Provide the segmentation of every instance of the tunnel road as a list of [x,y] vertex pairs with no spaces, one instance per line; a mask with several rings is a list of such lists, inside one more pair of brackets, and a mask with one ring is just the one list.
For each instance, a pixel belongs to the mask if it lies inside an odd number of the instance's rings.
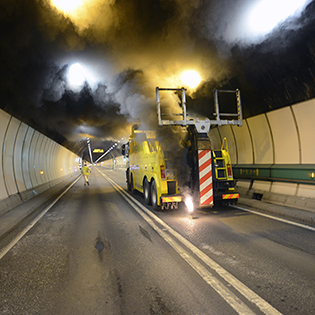
[[[314,231],[291,225],[237,209],[225,208],[197,212],[193,217],[188,215],[183,208],[171,211],[159,212],[145,206],[141,195],[136,193],[131,196],[125,189],[125,174],[123,170],[111,170],[95,167],[90,177],[91,186],[84,187],[82,177],[53,205],[32,218],[0,244],[2,248],[25,229],[25,235],[0,259],[0,314],[311,314],[315,312],[314,284],[315,252]],[[41,220],[29,227],[36,218]]]

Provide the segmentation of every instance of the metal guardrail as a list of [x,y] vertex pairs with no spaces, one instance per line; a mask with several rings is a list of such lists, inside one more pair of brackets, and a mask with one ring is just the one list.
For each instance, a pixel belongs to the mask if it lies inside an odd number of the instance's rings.
[[257,180],[279,182],[283,182],[300,184],[304,184],[315,185],[315,164],[237,164],[233,166],[233,174],[235,179],[242,179]]

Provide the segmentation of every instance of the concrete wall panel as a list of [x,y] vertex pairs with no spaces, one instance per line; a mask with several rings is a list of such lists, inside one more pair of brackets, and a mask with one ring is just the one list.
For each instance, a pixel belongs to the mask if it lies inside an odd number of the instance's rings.
[[77,168],[78,162],[77,158],[78,158],[76,155],[65,148],[59,145],[59,149],[60,150],[56,151],[57,157],[56,155],[56,160],[57,178],[66,175],[73,173]]
[[4,168],[4,146],[5,142],[4,139],[11,117],[11,116],[3,111],[0,110],[0,200],[7,198],[8,196],[7,188],[6,188],[4,180],[4,176],[3,172]]
[[57,153],[56,160],[57,163],[56,166],[57,173],[56,174],[57,178],[62,176],[65,175],[65,165],[64,167],[65,154],[64,149],[63,151],[61,147],[59,147],[59,149]]
[[51,157],[52,141],[48,138],[46,138],[45,148],[44,148],[46,152],[47,156],[47,158],[44,162],[44,178],[46,182],[50,181],[50,178],[52,178],[50,174],[51,174]]
[[23,144],[22,153],[22,169],[23,177],[26,189],[27,190],[32,188],[33,186],[32,185],[30,173],[30,165],[29,161],[30,151],[30,147],[35,131],[33,128],[29,127],[28,128],[25,139]]
[[56,160],[55,155],[56,157],[56,151],[58,148],[58,147],[57,143],[56,143],[51,140],[50,139],[49,150],[48,175],[49,180],[53,178],[56,178]]
[[289,195],[296,195],[298,185],[293,183],[288,183],[274,182],[272,184],[270,192],[278,194]]
[[15,178],[18,191],[22,191],[26,190],[25,181],[24,182],[22,162],[23,153],[23,149],[25,138],[27,133],[28,127],[25,123],[21,123],[16,139],[16,141],[14,151],[14,162]]
[[43,161],[46,157],[43,147],[44,140],[46,137],[42,134],[40,134],[37,141],[35,149],[34,163],[35,169],[34,168],[37,185],[37,186],[42,184],[44,183],[43,176],[41,173],[42,170],[43,172]]
[[267,116],[271,127],[274,144],[275,152],[275,164],[296,164],[300,163],[299,139],[298,137],[297,130],[294,118],[290,107],[287,107],[267,113]]
[[244,189],[249,189],[251,184],[251,181],[249,180],[238,180],[237,183],[237,187],[246,188]]
[[315,107],[315,99],[307,101],[292,106],[293,111],[296,119],[301,141],[301,164],[315,164],[315,147],[314,143],[315,127],[314,121]]
[[48,152],[47,167],[48,180],[50,181],[53,179],[57,178],[56,165],[56,153],[58,150],[59,145],[55,142],[50,139],[48,139],[48,143],[49,149],[46,151]]
[[37,182],[36,173],[36,165],[35,160],[37,143],[40,137],[40,133],[37,131],[35,131],[33,136],[31,140],[30,146],[29,159],[29,169],[32,187],[36,187],[40,184]]
[[253,148],[251,139],[248,126],[246,120],[245,120],[242,127],[233,126],[233,128],[232,129],[236,140],[237,152],[237,157],[236,162],[232,161],[232,164],[252,164],[254,163],[253,158]]
[[48,178],[49,172],[48,174],[48,169],[49,163],[48,165],[49,157],[49,142],[50,144],[49,138],[45,137],[43,141],[43,145],[42,147],[45,157],[41,162],[41,169],[43,172],[42,176],[41,177],[43,181],[45,183],[49,181],[49,176]]
[[50,148],[49,148],[52,142],[49,138],[45,137],[44,137],[40,147],[40,152],[39,157],[40,155],[40,160],[38,161],[39,171],[39,179],[44,183],[45,183],[55,179],[54,178],[49,176],[49,170],[51,166],[49,163],[50,161]]
[[48,138],[42,134],[1,110],[0,111],[0,208],[1,213],[8,211],[13,207],[24,201],[49,188],[51,184],[56,184],[58,179],[66,175],[73,175],[79,168],[79,157],[65,148]]
[[53,159],[53,176],[54,178],[58,178],[60,176],[62,167],[60,165],[62,164],[60,160],[59,162],[57,159],[60,149],[61,148],[57,145],[54,146]]
[[299,185],[297,193],[297,196],[307,198],[315,198],[315,186],[311,185]]
[[269,192],[271,189],[271,182],[265,181],[254,181],[253,185],[253,189],[256,190],[264,191]]
[[253,141],[254,153],[254,164],[270,164],[274,163],[273,152],[273,146],[269,126],[265,115],[259,115],[254,117],[249,118],[247,121]]
[[14,165],[13,161],[14,151],[14,147],[16,142],[16,138],[19,128],[21,122],[13,117],[11,117],[8,127],[5,134],[3,150],[3,171],[4,181],[8,195],[10,196],[15,194],[18,192],[15,179]]

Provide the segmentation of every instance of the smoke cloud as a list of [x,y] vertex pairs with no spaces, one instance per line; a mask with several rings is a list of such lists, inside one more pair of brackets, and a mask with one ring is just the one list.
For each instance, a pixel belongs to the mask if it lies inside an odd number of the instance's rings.
[[[211,112],[212,88],[241,89],[245,117],[251,116],[315,96],[313,80],[315,76],[314,69],[314,2],[307,1],[302,9],[264,36],[252,38],[242,23],[255,1],[243,0],[201,1],[159,0],[146,1],[134,0],[93,0],[83,2],[84,6],[68,13],[55,8],[50,0],[2,0],[0,9],[1,43],[0,60],[1,79],[0,90],[2,97],[1,108],[76,151],[82,138],[89,136],[95,142],[114,141],[128,138],[131,124],[138,122],[156,128],[155,87],[181,87],[180,73],[192,69],[200,73],[203,81],[196,90],[187,90],[188,98],[187,107],[193,115],[205,117]],[[72,63],[80,63],[87,71],[85,82],[76,89],[70,87],[67,75]],[[179,108],[175,101],[173,109]]]

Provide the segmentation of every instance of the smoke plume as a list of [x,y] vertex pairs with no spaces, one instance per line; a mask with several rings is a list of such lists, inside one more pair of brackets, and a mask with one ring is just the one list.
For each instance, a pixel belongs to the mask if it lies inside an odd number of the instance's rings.
[[[310,98],[315,96],[314,79],[315,42],[313,36],[315,29],[314,16],[314,2],[306,1],[303,7],[273,29],[270,33],[253,38],[243,23],[252,5],[259,1],[241,0],[203,1],[155,0],[149,1],[131,0],[97,0],[85,1],[83,6],[72,12],[65,12],[55,7],[50,0],[2,0],[0,9],[1,43],[0,60],[1,79],[0,90],[2,97],[1,108],[61,143],[65,143],[75,151],[82,138],[89,136],[94,141],[111,141],[128,137],[131,123],[139,122],[148,126],[156,126],[155,87],[181,87],[180,74],[185,70],[193,69],[198,71],[203,80],[197,89],[187,91],[188,97],[187,108],[195,115],[206,116],[211,112],[212,88],[241,89],[245,117],[254,115]],[[79,63],[87,70],[85,82],[75,89],[68,82],[68,71],[73,63]]]

